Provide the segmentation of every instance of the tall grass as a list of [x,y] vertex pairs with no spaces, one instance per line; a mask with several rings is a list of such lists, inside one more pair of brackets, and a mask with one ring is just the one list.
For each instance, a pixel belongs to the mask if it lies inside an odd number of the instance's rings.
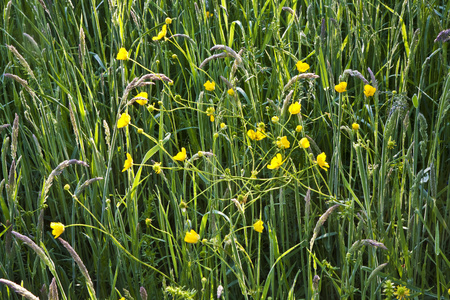
[[[20,299],[20,295],[68,299],[309,299],[391,299],[406,289],[412,299],[448,299],[450,288],[450,173],[448,168],[450,157],[450,82],[447,43],[436,36],[449,27],[450,5],[444,1],[233,1],[55,1],[1,1],[0,50],[1,74],[0,131],[2,141],[0,195],[2,231],[0,252],[1,298]],[[57,240],[52,236],[51,221],[65,224],[65,232]],[[193,230],[200,235],[198,243],[185,243],[186,233]],[[131,115],[131,124],[119,129],[117,123],[123,113]],[[309,63],[308,75],[298,76],[297,61]],[[133,98],[142,92],[148,93],[148,102],[141,107]],[[281,167],[268,169],[277,153],[282,155]],[[133,166],[122,173],[127,152],[133,158]],[[121,47],[128,50],[129,60],[115,59]],[[365,83],[377,88],[374,96],[364,96]],[[293,115],[288,107],[295,102],[301,103],[301,112]],[[329,169],[318,166],[320,153],[325,153]],[[187,153],[186,161],[172,159],[184,147]],[[338,94],[334,86],[346,81],[347,91]],[[255,231],[253,224],[260,220],[265,224],[262,233]],[[260,141],[251,139],[250,129],[265,136]],[[167,36],[153,40],[167,23]],[[215,83],[215,89],[209,92],[204,85],[208,80]],[[299,142],[305,137],[311,146],[303,148]],[[284,136],[290,147],[280,147]]]

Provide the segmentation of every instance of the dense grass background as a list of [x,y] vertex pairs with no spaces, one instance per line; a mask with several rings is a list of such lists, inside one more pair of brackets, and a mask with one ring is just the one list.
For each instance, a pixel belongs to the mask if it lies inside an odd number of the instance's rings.
[[[450,4],[446,1],[206,1],[94,1],[0,0],[0,79],[1,171],[0,196],[2,232],[0,240],[0,277],[17,283],[43,299],[56,288],[60,299],[145,299],[143,288],[151,299],[214,299],[222,286],[224,299],[389,299],[389,287],[407,286],[413,299],[449,298],[450,280],[450,149],[450,85],[448,43],[435,40],[440,31],[450,28]],[[51,235],[50,222],[61,222],[68,226],[61,237],[77,252],[92,280],[92,286],[67,249]],[[300,60],[308,63],[318,79],[300,79],[285,87],[298,74],[295,65]],[[155,80],[153,85],[131,86],[135,79],[151,73],[163,73],[174,82]],[[247,130],[255,129],[263,121],[267,137],[259,142],[248,139]],[[209,57],[229,51],[210,49],[216,45],[229,46],[240,55],[214,58],[199,67]],[[150,96],[148,105],[126,104],[143,90]],[[320,152],[325,152],[331,169],[324,171],[313,162]],[[286,160],[278,171],[266,169],[277,152]],[[362,75],[378,90],[373,97],[364,97]],[[193,229],[202,236],[197,244],[184,243],[185,232]],[[121,113],[130,113],[132,125],[119,129],[115,125]],[[171,18],[166,40],[153,41],[167,18]],[[17,294],[1,284],[0,299],[20,299]],[[171,159],[183,146],[187,149],[188,161],[179,163]],[[121,61],[114,59],[122,46],[129,51],[131,60]],[[290,115],[287,106],[301,100],[301,115]],[[136,165],[122,173],[126,152],[131,154]],[[291,148],[279,150],[274,142],[286,135]],[[333,87],[341,81],[348,82],[347,93],[338,94]],[[261,218],[265,227],[261,234],[253,230],[252,224]],[[297,145],[303,136],[309,139],[312,147],[306,150]],[[30,248],[15,232],[31,238],[37,245]],[[206,91],[203,85],[207,80],[216,81],[215,91]],[[211,122],[205,110],[215,107],[215,122]],[[151,166],[160,161],[163,171],[157,175]],[[353,122],[360,124],[358,132],[350,129]],[[294,131],[298,124],[304,126],[301,132]],[[271,121],[273,116],[279,116],[278,124]],[[226,92],[233,87],[234,97]]]

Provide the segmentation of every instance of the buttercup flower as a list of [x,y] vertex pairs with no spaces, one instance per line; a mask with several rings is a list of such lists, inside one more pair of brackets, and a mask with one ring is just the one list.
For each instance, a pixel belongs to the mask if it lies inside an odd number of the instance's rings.
[[207,111],[207,116],[210,117],[210,121],[213,122],[214,122],[214,118],[215,120],[214,116],[215,108],[213,107],[209,107],[208,109],[207,107],[206,113]]
[[310,66],[306,63],[299,61],[298,61],[296,65],[297,68],[300,73],[306,72],[309,68]]
[[52,229],[52,234],[53,234],[55,239],[59,237],[64,231],[65,230],[65,226],[62,223],[58,222],[52,222],[51,221],[50,226],[53,230]]
[[397,298],[399,300],[407,299],[407,296],[408,298],[410,294],[410,290],[407,287],[399,285],[399,287],[398,285],[395,293],[394,291],[394,294]]
[[165,23],[168,25],[172,23],[172,19],[168,17],[165,19]]
[[124,163],[124,169],[121,171],[123,172],[129,169],[129,167],[130,169],[133,163],[133,160],[130,154],[128,153],[126,153],[127,158]]
[[271,161],[271,163],[266,167],[269,169],[278,169],[283,163],[282,156],[279,152]]
[[282,149],[286,149],[290,147],[290,143],[286,136],[282,136],[284,137],[279,138],[276,143],[278,148]]
[[372,86],[367,84],[367,85],[364,86],[364,93],[366,97],[369,97],[374,95],[376,91],[376,88],[372,87]]
[[204,85],[205,89],[208,91],[214,91],[215,89],[215,84],[214,80],[213,82],[211,82],[208,80]]
[[167,24],[163,25],[161,30],[158,34],[158,35],[152,38],[153,41],[156,41],[161,39],[166,36],[167,32],[167,25],[165,25]]
[[347,83],[345,82],[341,82],[337,85],[335,85],[335,89],[338,93],[342,93],[346,91]]
[[277,116],[273,116],[271,119],[271,121],[275,124],[279,122],[279,117]]
[[117,127],[120,128],[126,127],[130,123],[131,119],[130,114],[129,116],[126,112],[122,114],[117,123]]
[[152,168],[153,170],[156,174],[160,174],[161,172],[161,163],[155,162]]
[[173,158],[175,160],[179,161],[183,161],[185,160],[187,156],[186,154],[186,150],[183,146],[180,153],[179,151]]
[[198,242],[200,239],[200,237],[192,228],[191,231],[186,233],[184,240],[185,242],[194,244]]
[[305,148],[305,149],[310,147],[310,143],[308,139],[305,137],[301,139],[299,143],[300,143],[301,147]]
[[234,96],[235,94],[234,90],[231,88],[227,90],[227,92],[230,96]]
[[352,124],[352,129],[356,131],[359,130],[360,126],[359,124],[355,123]]
[[213,13],[210,13],[208,10],[206,13],[206,18],[212,17],[213,15]]
[[301,131],[303,127],[301,125],[297,125],[296,130],[295,128],[296,132],[301,132]]
[[254,230],[260,233],[262,233],[264,228],[263,225],[264,224],[262,220],[259,220],[253,224],[253,226]]
[[128,60],[128,53],[126,49],[124,48],[120,48],[118,53],[116,57],[117,60]]
[[291,104],[288,109],[289,111],[292,115],[300,113],[301,108],[301,104],[298,102]]
[[254,140],[259,141],[266,137],[264,133],[260,130],[259,129],[255,132],[254,130],[250,129],[249,131],[248,129],[247,135],[248,135],[250,139]]
[[141,99],[137,99],[136,102],[141,105],[145,105],[148,101],[148,93],[144,92],[142,92],[137,95],[136,94],[136,98],[145,98],[145,100]]
[[224,123],[220,123],[220,128],[222,129],[226,128],[226,124]]
[[327,168],[329,168],[329,164],[326,161],[326,154],[323,152],[317,156],[317,162],[319,166],[323,169],[327,171]]

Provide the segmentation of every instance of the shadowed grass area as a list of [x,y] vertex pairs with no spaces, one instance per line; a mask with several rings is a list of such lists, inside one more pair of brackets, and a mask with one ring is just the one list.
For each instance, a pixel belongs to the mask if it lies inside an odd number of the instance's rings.
[[19,299],[25,292],[28,297],[74,299],[341,299],[448,299],[450,290],[450,169],[450,86],[448,46],[450,4],[443,1],[239,1],[79,1],[0,1],[0,136],[1,140],[0,219],[2,226],[0,238],[0,298]]

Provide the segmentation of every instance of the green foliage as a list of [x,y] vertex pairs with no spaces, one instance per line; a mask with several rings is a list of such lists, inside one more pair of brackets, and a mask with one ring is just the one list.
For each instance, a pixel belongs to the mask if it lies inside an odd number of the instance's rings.
[[[0,1],[0,138],[2,142],[0,178],[0,266],[1,274],[0,298],[18,299],[27,289],[29,298],[59,295],[63,299],[212,299],[293,299],[391,299],[400,293],[427,298],[448,298],[450,271],[450,170],[450,78],[445,28],[449,28],[450,5],[444,1],[288,1],[57,1]],[[50,222],[64,223],[63,241],[52,238]],[[131,117],[130,124],[119,129],[116,124],[123,113]],[[149,101],[141,106],[134,97],[146,91]],[[128,60],[116,60],[120,47],[128,50]],[[299,60],[311,67],[300,75],[296,65]],[[366,83],[376,88],[374,96],[364,96]],[[185,161],[172,159],[184,147],[187,153]],[[291,115],[290,105],[300,102],[301,113]],[[134,164],[122,173],[128,152]],[[346,92],[338,93],[334,86],[346,81]],[[253,229],[260,219],[264,225],[262,234]],[[185,242],[186,233],[193,230],[200,236],[197,243],[195,233]],[[203,86],[208,80],[215,83],[214,91]],[[310,143],[305,149],[299,142],[303,137]],[[166,36],[156,38],[166,24]]]

